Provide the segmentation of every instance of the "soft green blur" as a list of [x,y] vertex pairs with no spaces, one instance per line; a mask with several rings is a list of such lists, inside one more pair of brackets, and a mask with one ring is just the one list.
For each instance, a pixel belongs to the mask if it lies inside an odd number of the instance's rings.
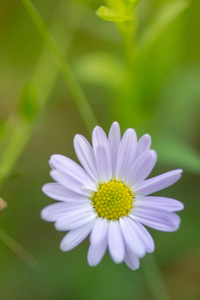
[[[200,155],[200,140],[199,136],[200,120],[200,1],[179,0],[143,0],[134,8],[138,1],[120,0],[46,0],[33,2],[37,10],[35,16],[28,4],[28,0],[16,1],[1,1],[0,18],[0,197],[9,204],[0,214],[0,300],[49,299],[86,300],[133,300],[169,299],[174,300],[200,300],[200,248],[199,229],[200,200],[199,193]],[[112,121],[119,121],[123,132],[127,127],[135,128],[139,136],[148,132],[153,138],[152,147],[158,152],[158,161],[152,176],[177,168],[184,168],[183,176],[179,182],[158,194],[181,200],[186,207],[180,214],[182,221],[180,229],[173,233],[166,233],[150,230],[156,245],[155,254],[148,254],[141,261],[141,268],[137,271],[131,271],[125,264],[117,265],[113,263],[108,253],[97,267],[92,268],[87,265],[88,239],[69,253],[62,253],[58,246],[65,233],[56,231],[52,224],[40,220],[40,209],[53,202],[41,192],[42,185],[50,181],[48,161],[51,155],[57,153],[63,154],[77,161],[73,148],[73,138],[76,133],[81,133],[90,140],[92,128],[98,123],[107,133]]]

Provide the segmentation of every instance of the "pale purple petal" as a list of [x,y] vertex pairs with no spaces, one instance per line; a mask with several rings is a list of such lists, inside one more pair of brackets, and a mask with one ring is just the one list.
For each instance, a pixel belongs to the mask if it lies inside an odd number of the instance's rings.
[[50,161],[51,165],[53,165],[54,169],[55,169],[64,173],[72,178],[74,178],[85,185],[86,184],[90,186],[96,186],[96,185],[95,181],[91,178],[85,170],[75,162],[67,157],[66,157],[62,155],[54,154],[56,155],[52,155]]
[[138,269],[140,265],[140,261],[138,257],[130,250],[128,246],[126,246],[125,251],[125,259],[124,259],[126,264],[129,268],[133,270],[137,270]]
[[97,217],[91,205],[91,207],[86,206],[86,207],[74,209],[67,212],[66,212],[64,216],[58,220],[55,224],[56,229],[62,231],[66,231],[75,229],[84,225]]
[[45,221],[54,222],[58,221],[61,218],[73,211],[73,212],[81,209],[86,209],[90,210],[91,209],[91,205],[89,201],[82,201],[84,202],[79,201],[79,202],[72,203],[68,202],[64,202],[54,203],[47,206],[41,211],[41,218],[45,220]]
[[88,262],[90,266],[95,266],[100,262],[104,255],[106,251],[108,243],[108,227],[109,223],[108,223],[107,219],[98,218],[94,226],[90,236],[90,240],[91,244],[89,248],[88,255]]
[[88,251],[88,257],[87,255],[89,265],[94,267],[94,266],[98,265],[104,256],[105,253],[108,245],[108,241],[107,234],[98,245],[95,245],[91,244]]
[[142,154],[144,152],[150,150],[151,144],[151,139],[150,135],[146,134],[142,136],[138,141],[137,146],[136,153],[135,157],[137,157],[137,156]]
[[133,164],[130,168],[126,177],[127,181],[131,188],[135,188],[137,185],[139,183],[148,177],[151,172],[156,164],[157,156],[156,152],[153,150],[149,150],[151,151],[146,151],[139,155]]
[[98,189],[98,186],[93,187],[95,186],[84,185],[81,187],[81,191],[84,192],[84,191],[88,194],[86,195],[91,195],[95,190],[97,193]]
[[82,189],[83,185],[83,183],[79,181],[79,180],[68,175],[62,172],[56,170],[52,170],[50,173],[51,177],[58,183],[65,187],[66,188],[71,190],[79,194],[86,195],[86,196],[90,196],[91,195],[91,191],[85,190],[87,189]]
[[136,225],[135,227],[134,225],[130,218],[126,217],[124,218],[120,218],[120,226],[123,236],[125,243],[131,250],[135,255],[139,257],[143,257],[145,254],[145,249],[143,244],[138,236],[137,229]]
[[92,246],[97,246],[103,242],[105,240],[107,240],[108,231],[109,223],[107,219],[105,218],[98,218],[91,233],[90,238],[90,242],[94,245]]
[[94,218],[93,220],[78,228],[70,231],[67,234],[62,240],[60,244],[60,247],[62,251],[67,251],[71,250],[77,246],[79,244],[88,236],[94,226],[95,220]]
[[136,133],[134,129],[127,129],[123,136],[119,146],[118,154],[117,158],[116,169],[116,178],[119,179],[124,180],[125,176],[127,173],[134,160],[137,144],[137,137]]
[[111,160],[109,162],[107,159],[107,152],[105,148],[101,146],[98,146],[95,151],[96,158],[96,162],[98,167],[99,176],[100,180],[100,182],[104,183],[112,179],[112,175]]
[[99,264],[103,257],[106,251],[107,247],[107,241],[104,241],[104,242],[100,244],[97,246],[93,246],[93,244],[91,244],[89,248],[87,257],[88,261],[88,264],[91,266],[95,266]]
[[81,135],[77,134],[74,139],[74,148],[77,156],[81,164],[91,177],[96,181],[98,180],[98,174],[95,159],[94,153],[92,148],[89,142]]
[[118,123],[119,122],[114,122],[111,126],[108,137],[108,139],[110,147],[112,163],[112,174],[114,179],[116,176],[116,164],[118,152],[119,144],[120,146],[121,134],[120,127]]
[[111,179],[112,179],[112,165],[110,149],[107,137],[105,133],[101,127],[97,126],[96,126],[93,131],[92,136],[92,141],[94,152],[96,163],[100,181],[102,182],[106,182]]
[[171,198],[154,196],[148,196],[142,197],[136,197],[134,200],[134,205],[135,207],[139,207],[141,205],[147,207],[157,208],[171,212],[181,211],[184,207],[183,203],[177,200]]
[[65,215],[66,211],[67,213],[68,211],[69,206],[64,202],[61,202],[57,203],[51,204],[42,209],[41,214],[41,218],[46,221],[50,222],[54,222],[56,221],[64,215]]
[[142,242],[144,246],[146,252],[151,253],[155,250],[155,245],[154,241],[152,237],[145,227],[140,223],[136,221],[131,219],[131,225],[132,227],[135,231],[138,236],[138,237]]
[[132,219],[141,223],[147,226],[160,231],[172,232],[177,230],[179,228],[180,222],[180,217],[174,213],[165,211],[164,210],[147,207],[134,207],[130,213],[129,215]]
[[50,160],[49,161],[49,165],[53,171],[53,169],[56,169],[53,164],[52,164]]
[[124,259],[125,252],[124,243],[120,226],[118,221],[114,221],[112,219],[109,223],[108,240],[108,246],[111,257],[115,263],[121,263]]
[[182,171],[181,169],[177,169],[177,170],[170,171],[161,175],[159,175],[150,179],[148,179],[143,182],[137,187],[134,190],[134,195],[137,196],[142,195],[144,196],[158,191],[166,188],[170,186],[179,180],[181,176]]
[[42,188],[42,191],[49,197],[55,200],[70,202],[74,202],[87,201],[85,200],[89,201],[87,196],[82,195],[75,192],[65,187],[58,183],[54,182],[53,183],[49,183],[45,184]]

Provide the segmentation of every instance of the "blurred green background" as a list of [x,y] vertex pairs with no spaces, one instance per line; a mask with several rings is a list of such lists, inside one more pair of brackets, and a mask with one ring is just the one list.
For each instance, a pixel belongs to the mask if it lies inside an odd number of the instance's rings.
[[[178,199],[184,203],[186,209],[180,213],[182,221],[180,229],[173,233],[164,233],[150,230],[156,245],[155,255],[147,255],[141,261],[141,268],[134,272],[128,269],[125,264],[115,265],[107,253],[101,263],[95,268],[88,267],[87,258],[88,240],[68,253],[61,252],[58,245],[64,234],[55,230],[52,224],[44,222],[40,219],[40,210],[52,201],[42,194],[41,189],[43,184],[50,181],[48,161],[50,156],[55,153],[63,154],[77,160],[74,153],[72,140],[75,134],[80,132],[90,140],[93,123],[88,116],[91,131],[87,129],[80,113],[83,108],[78,108],[61,73],[57,67],[55,59],[36,27],[22,1],[1,1],[0,18],[0,190],[0,196],[8,203],[8,207],[0,213],[0,300],[45,299],[79,299],[96,300],[119,299],[149,300],[153,299],[192,300],[200,300],[200,244],[199,233],[200,227],[199,216],[200,210],[199,187],[200,161],[200,139],[199,135],[200,121],[200,1],[141,0],[136,10],[136,22],[135,49],[124,50],[124,42],[117,24],[100,19],[94,14],[100,5],[106,5],[99,0],[46,0],[33,2],[55,39],[82,88],[100,125],[108,132],[109,127],[113,121],[119,121],[123,132],[128,127],[135,128],[139,136],[148,132],[153,138],[152,148],[158,152],[158,162],[152,176],[177,168],[184,168],[183,176],[179,183],[158,194]],[[162,294],[163,289],[157,278],[162,277],[169,294],[168,298]],[[158,274],[154,262],[158,264],[160,270]],[[131,61],[129,55],[135,55]]]

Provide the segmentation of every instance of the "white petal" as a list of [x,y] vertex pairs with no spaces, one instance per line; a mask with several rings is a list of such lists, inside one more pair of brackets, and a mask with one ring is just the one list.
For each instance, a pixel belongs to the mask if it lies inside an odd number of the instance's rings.
[[54,154],[56,155],[52,155],[50,161],[51,165],[53,165],[54,169],[56,169],[81,182],[81,183],[95,186],[96,185],[94,181],[88,174],[84,169],[75,162],[69,158],[62,155]]
[[72,178],[71,176],[70,176],[62,172],[56,170],[52,170],[50,173],[51,177],[57,182],[68,189],[69,189],[75,192],[84,195],[89,196],[91,195],[91,191],[85,190],[87,189],[82,189],[83,185],[84,184],[77,180],[79,179]]
[[105,182],[111,179],[112,177],[112,166],[110,149],[107,137],[105,133],[101,127],[97,126],[96,126],[93,131],[92,136],[92,141],[94,152],[99,178],[101,182]]
[[138,269],[140,265],[140,261],[138,257],[126,246],[125,253],[125,262],[129,268],[133,270],[137,270]]
[[42,191],[49,197],[55,200],[70,202],[72,202],[89,201],[87,196],[81,195],[71,190],[70,190],[63,186],[58,183],[52,182],[54,183],[49,183],[45,184],[42,188]]
[[93,210],[92,206],[90,207],[87,206],[80,209],[80,208],[72,210],[71,210],[68,212],[61,218],[55,223],[55,227],[57,230],[64,231],[72,230],[82,226],[94,219],[96,218],[96,215]]
[[183,203],[177,200],[169,198],[164,197],[152,196],[148,196],[142,197],[136,197],[134,200],[134,206],[140,207],[139,206],[141,205],[147,207],[158,208],[164,210],[166,210],[170,212],[174,212],[182,210],[184,207]]
[[88,262],[90,266],[95,266],[100,262],[104,255],[106,251],[108,243],[108,223],[107,219],[98,218],[94,226],[90,236],[90,240],[91,244],[89,248],[88,255]]
[[121,229],[124,239],[125,243],[131,250],[135,255],[139,257],[143,257],[145,254],[145,249],[143,244],[138,236],[137,227],[135,227],[133,222],[127,217],[123,218],[120,218],[120,225]]
[[125,251],[124,247],[124,243],[121,231],[119,222],[117,221],[112,221],[112,219],[109,223],[108,240],[108,246],[111,257],[115,263],[121,263],[124,259]]
[[92,246],[97,246],[103,242],[105,239],[107,242],[107,239],[109,223],[106,218],[102,219],[103,218],[98,218],[94,226],[90,236],[90,242],[94,245]]
[[96,246],[95,247],[92,243],[89,248],[88,253],[87,260],[88,258],[88,264],[91,266],[95,266],[99,264],[99,263],[102,259],[106,251],[107,247],[107,239],[100,244]]
[[149,151],[146,151],[139,155],[131,167],[129,172],[126,177],[127,181],[131,187],[131,188],[135,188],[139,182],[143,181],[146,177],[148,177],[151,172],[156,164],[157,156],[156,152],[153,150]]
[[77,156],[80,162],[84,168],[88,173],[94,180],[97,180],[98,176],[94,153],[92,148],[89,142],[81,135],[76,135],[74,139],[74,148]]
[[110,147],[112,163],[112,175],[114,179],[116,176],[116,164],[118,152],[118,149],[120,144],[121,136],[120,127],[118,123],[119,122],[114,122],[111,127],[109,132],[108,139]]
[[84,240],[88,235],[91,231],[94,225],[95,221],[94,218],[93,220],[78,228],[70,231],[62,240],[60,246],[61,250],[64,251],[68,251],[74,248]]
[[154,241],[152,237],[145,227],[137,221],[131,220],[134,223],[131,226],[133,227],[138,236],[138,237],[142,242],[145,248],[146,252],[151,253],[155,250],[155,245]]
[[50,160],[49,159],[49,164],[52,170],[55,169],[56,169],[53,164],[52,164]]
[[150,149],[151,145],[151,137],[147,134],[144,135],[138,140],[136,153],[136,157],[146,151]]
[[180,223],[180,219],[179,216],[174,213],[169,212],[159,209],[152,208],[148,207],[134,207],[130,213],[129,215],[132,219],[137,221],[147,226],[160,231],[164,231],[169,232],[176,231],[179,227]]
[[82,192],[83,190],[87,190],[85,191],[91,195],[92,193],[92,192],[96,191],[97,193],[98,189],[98,186],[94,186],[96,187],[93,186],[85,185],[81,187]]
[[50,222],[54,222],[61,217],[67,212],[69,207],[68,206],[65,202],[61,202],[57,203],[51,204],[42,209],[41,214],[41,218],[46,221]]
[[137,137],[136,133],[134,129],[127,129],[123,136],[119,146],[118,154],[117,158],[116,171],[116,178],[119,179],[123,180],[128,171],[134,160],[136,150],[137,142]]
[[169,186],[173,184],[180,179],[182,171],[181,169],[177,169],[163,174],[150,179],[148,179],[143,182],[137,187],[134,190],[134,195],[136,196],[143,195],[147,195],[158,191],[164,189]]

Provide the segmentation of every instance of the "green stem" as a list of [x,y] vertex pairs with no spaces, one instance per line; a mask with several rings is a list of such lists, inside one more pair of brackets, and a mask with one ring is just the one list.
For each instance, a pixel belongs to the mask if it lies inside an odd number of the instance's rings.
[[28,12],[34,23],[48,47],[55,59],[58,67],[59,68],[70,91],[73,97],[79,111],[88,130],[91,132],[92,128],[98,123],[94,114],[81,88],[63,55],[62,55],[58,46],[41,17],[33,4],[28,0],[22,0]]
[[147,284],[154,300],[171,300],[171,299],[166,286],[162,275],[157,264],[155,257],[153,254],[146,256],[144,263],[142,265],[143,273],[145,277]]
[[8,247],[22,260],[30,267],[35,270],[38,269],[39,265],[39,262],[26,250],[15,240],[10,236],[1,228],[0,229],[0,238],[7,246]]
[[123,42],[124,51],[126,60],[127,61],[128,69],[130,69],[131,68],[133,64],[137,53],[135,39],[136,25],[135,6],[133,2],[124,2],[124,8],[125,12],[124,14],[129,17],[130,17],[130,21],[125,22],[119,25],[119,28]]

